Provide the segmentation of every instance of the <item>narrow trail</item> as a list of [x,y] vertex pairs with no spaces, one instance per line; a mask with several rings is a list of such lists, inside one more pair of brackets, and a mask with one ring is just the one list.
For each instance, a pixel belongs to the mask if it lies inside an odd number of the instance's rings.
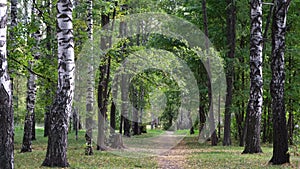
[[[182,169],[187,168],[187,164],[186,166],[187,161],[187,157],[190,152],[188,151],[186,146],[183,140],[181,140],[176,146],[166,152],[162,154],[157,157],[158,163],[158,168],[161,169]],[[168,141],[173,139],[174,137],[174,133],[172,132],[167,132],[164,137],[164,141],[168,140]]]
[[187,147],[184,141],[185,135],[180,135],[176,134],[172,131],[166,131],[159,135],[154,137],[144,138],[134,137],[128,138],[124,138],[124,144],[126,148],[119,151],[120,154],[129,157],[131,156],[136,157],[145,157],[154,156],[158,164],[157,168],[162,169],[181,169],[190,168],[187,163],[188,155],[192,153],[192,150]]

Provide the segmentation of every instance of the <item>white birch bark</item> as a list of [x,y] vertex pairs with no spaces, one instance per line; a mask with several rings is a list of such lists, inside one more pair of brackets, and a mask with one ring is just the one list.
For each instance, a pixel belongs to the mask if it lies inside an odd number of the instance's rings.
[[[87,155],[91,155],[93,154],[92,143],[92,125],[91,125],[93,120],[92,117],[93,117],[94,103],[94,78],[93,55],[93,46],[91,46],[91,51],[90,62],[88,62],[88,75],[89,77],[87,82],[88,82],[87,92],[86,105],[87,116],[86,121],[86,137],[85,135],[86,141],[86,149],[85,154]],[[87,0],[88,8],[88,20],[87,18],[88,24],[88,33],[89,39],[93,44],[93,17],[92,13],[93,5],[93,1],[91,0]]]
[[262,110],[263,98],[263,88],[262,65],[262,44],[263,40],[262,31],[262,0],[251,0],[250,4],[251,10],[250,47],[250,97],[248,105],[248,112],[247,110],[248,115],[246,121],[247,132],[246,135],[245,149],[242,153],[261,153],[262,151],[260,145],[260,127]]
[[12,107],[12,94],[10,78],[8,73],[7,52],[6,54],[7,46],[7,39],[6,35],[7,31],[7,0],[0,0],[0,155],[1,153],[0,160],[0,164],[1,168],[8,169],[14,169],[14,141],[13,143],[14,137],[14,123]]
[[72,4],[70,0],[58,0],[57,5],[57,28],[58,50],[58,83],[55,101],[50,113],[50,130],[48,140],[48,144],[46,158],[42,165],[45,166],[68,167],[69,165],[67,158],[67,137],[68,129],[69,117],[71,113],[73,100],[74,90],[75,71],[74,52],[73,27],[72,20],[72,14],[73,8]]

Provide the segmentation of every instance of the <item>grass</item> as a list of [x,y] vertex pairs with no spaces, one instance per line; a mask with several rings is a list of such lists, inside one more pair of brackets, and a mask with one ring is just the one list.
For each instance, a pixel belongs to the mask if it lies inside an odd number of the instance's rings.
[[[109,169],[114,168],[124,168],[128,169],[135,168],[157,168],[157,163],[154,159],[156,157],[138,158],[130,158],[116,155],[112,153],[108,152],[102,152],[94,150],[94,156],[85,156],[84,153],[85,142],[84,137],[85,132],[80,130],[79,134],[79,138],[76,142],[74,132],[69,133],[68,148],[68,160],[71,166],[70,169],[94,169],[105,168]],[[19,153],[21,148],[23,132],[21,128],[16,128],[15,133],[15,169],[28,169],[47,168],[41,166],[46,154],[47,142],[47,138],[43,138],[43,129],[37,129],[36,134],[37,140],[33,142],[32,146],[33,150],[31,153]]]
[[[185,144],[186,148],[185,152],[187,161],[187,168],[209,168],[217,169],[230,168],[238,168],[236,169],[245,168],[253,169],[264,168],[276,169],[283,168],[300,168],[300,157],[291,156],[292,165],[278,166],[270,166],[266,164],[270,159],[272,155],[272,147],[269,145],[263,145],[262,149],[264,153],[251,155],[240,155],[244,148],[242,147],[233,146],[227,147],[220,146],[212,147],[208,144],[210,143],[202,144],[197,143],[197,135],[191,135],[187,134],[187,137],[183,140]],[[84,131],[79,131],[79,140],[75,140],[74,132],[69,133],[68,150],[68,160],[71,166],[70,169],[95,169],[104,168],[111,169],[124,168],[128,169],[135,168],[158,168],[157,157],[130,158],[114,154],[116,153],[95,151],[93,156],[85,156],[84,153],[85,142],[84,137]],[[33,152],[29,153],[20,153],[23,134],[22,128],[18,127],[15,130],[15,169],[28,169],[47,168],[45,167],[40,167],[45,157],[47,145],[47,138],[43,137],[43,129],[38,128],[36,132],[37,140],[32,142]],[[158,136],[164,132],[161,130],[148,130],[147,133],[140,136],[132,136],[132,142],[139,138],[148,138]],[[174,134],[179,134],[186,133],[186,131],[179,131]]]
[[226,147],[222,146],[215,146],[213,147],[208,144],[210,143],[200,144],[195,144],[196,138],[193,136],[188,136],[184,139],[186,146],[194,152],[188,156],[188,168],[207,168],[222,169],[226,168],[235,169],[262,169],[260,168],[275,169],[291,168],[300,169],[300,157],[291,156],[291,165],[286,165],[278,166],[268,165],[268,162],[272,156],[272,147],[269,145],[263,145],[262,147],[263,153],[257,154],[241,154],[244,148],[243,147],[231,146]]

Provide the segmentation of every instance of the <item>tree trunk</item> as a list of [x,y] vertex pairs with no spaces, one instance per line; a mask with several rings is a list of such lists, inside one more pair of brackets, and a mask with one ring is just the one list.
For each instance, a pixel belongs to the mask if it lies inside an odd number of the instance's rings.
[[1,105],[0,112],[0,164],[1,168],[6,169],[14,169],[14,121],[12,103],[12,88],[7,68],[8,66],[6,52],[6,44],[7,22],[7,0],[2,0],[0,3],[0,35],[1,39],[0,48],[0,63],[1,67],[0,72],[0,107]]
[[[122,73],[120,74],[121,80],[120,78],[121,84],[121,88],[120,86],[121,94],[121,111],[120,130],[120,135],[124,129],[123,135],[129,137],[130,137],[130,125],[129,118],[128,105],[127,100],[128,102],[128,84],[129,86],[128,76],[126,73]],[[122,21],[120,23],[120,37],[126,37],[127,31],[127,26],[126,22]],[[122,52],[125,52],[126,44],[125,42],[122,47]],[[124,59],[126,58],[122,58],[120,59]],[[126,71],[124,70],[123,70],[124,72]]]
[[139,93],[139,118],[138,122],[139,124],[139,134],[146,133],[146,125],[144,125],[142,119],[143,119],[144,109],[144,98],[145,92],[143,87],[141,86]]
[[[105,145],[105,126],[106,120],[107,114],[106,116],[107,111],[108,91],[109,71],[110,62],[110,58],[106,55],[105,55],[103,61],[102,59],[99,67],[100,73],[98,88],[98,129],[97,146],[97,150],[101,150],[102,151],[108,149]],[[107,24],[109,24],[109,15],[104,13],[101,15],[101,19],[102,29],[107,30],[108,28]],[[110,44],[109,43],[110,41],[108,36],[102,36],[101,39],[101,50],[104,50],[108,48]]]
[[[86,102],[86,135],[85,133],[86,144],[85,155],[93,155],[93,150],[92,141],[93,135],[92,137],[93,129],[93,124],[94,104],[94,69],[93,65],[94,64],[89,64],[88,69],[89,69],[88,76],[89,76],[88,81],[87,95]],[[93,16],[92,12],[93,6],[93,0],[89,0],[87,1],[88,7],[88,14],[87,18],[88,24],[88,37],[92,44],[93,42]],[[94,58],[93,55],[93,47],[91,47],[92,54],[90,57],[91,63],[93,63]]]
[[[212,78],[211,80],[210,60],[208,56],[207,63],[208,82],[207,84],[208,88],[209,106],[209,124],[211,136],[211,145],[216,147],[218,140],[215,127],[214,114],[212,91],[211,82]],[[209,49],[208,34],[207,14],[206,5],[206,0],[202,0],[203,21],[204,26],[205,38],[205,45],[206,49],[205,49],[207,54],[209,53]]]
[[226,68],[227,72],[226,80],[227,84],[227,90],[225,106],[225,114],[224,133],[223,146],[227,146],[231,145],[231,137],[230,139],[231,132],[230,128],[231,122],[231,110],[233,90],[233,81],[234,67],[233,60],[235,56],[235,50],[236,30],[235,26],[236,24],[236,11],[235,2],[232,0],[227,0],[227,43],[229,46],[229,51],[227,54],[228,59]]
[[[21,150],[21,152],[30,152],[32,151],[31,146],[31,140],[35,140],[36,139],[35,134],[35,113],[34,111],[35,107],[36,95],[37,87],[35,81],[37,80],[37,76],[34,74],[30,72],[27,84],[27,90],[28,88],[26,101],[27,103],[27,114],[26,112],[24,131],[23,144]],[[29,63],[31,69],[33,68],[35,59],[36,60],[40,58],[39,46],[41,37],[41,34],[39,28],[37,32],[36,32],[32,35],[34,38],[36,42],[35,41],[35,45],[32,49],[32,52],[34,57],[34,61],[31,61]],[[32,11],[33,15],[32,20],[33,23],[37,23],[39,21],[38,18],[39,13],[36,7],[37,5],[35,0],[33,0],[33,2],[32,7],[33,7]]]
[[288,152],[288,133],[286,125],[286,115],[284,99],[284,89],[285,79],[284,60],[285,44],[286,22],[286,18],[288,6],[287,0],[275,0],[274,6],[275,5],[273,14],[272,35],[272,50],[271,67],[272,77],[270,85],[270,88],[272,100],[273,127],[273,156],[269,162],[275,165],[278,165],[290,162],[290,156]]
[[67,138],[69,118],[72,108],[74,85],[75,81],[74,74],[75,69],[74,52],[73,32],[72,15],[73,8],[72,7],[72,2],[69,0],[59,0],[57,3],[57,28],[58,50],[58,85],[57,89],[56,96],[53,106],[49,115],[50,123],[50,129],[48,139],[48,144],[46,157],[42,165],[50,167],[68,167],[69,165],[67,158]]
[[33,112],[32,117],[32,128],[31,129],[32,135],[31,139],[32,141],[36,140],[36,133],[35,130],[36,132],[36,128],[35,125],[36,127],[35,116],[35,112]]
[[[44,124],[44,137],[47,137],[49,133],[50,123],[49,116],[51,109],[51,105],[54,99],[53,100],[53,96],[52,92],[51,87],[47,87],[45,92],[45,96],[49,96],[47,97],[50,101],[51,99],[51,103],[48,103],[45,107]],[[47,56],[47,58],[51,61],[54,56],[53,47],[52,49],[53,43],[52,45],[53,41],[51,39],[53,35],[53,31],[54,32],[50,23],[47,23],[46,30],[46,35],[48,40],[46,46],[47,50],[49,53]],[[50,16],[54,15],[52,13],[52,4],[51,0],[48,0],[47,2],[48,8],[47,7],[47,12]],[[51,93],[50,95],[48,94]]]
[[[37,78],[35,74],[30,73],[29,76],[27,84],[28,91],[27,92],[27,100],[26,98],[27,106],[27,111],[25,119],[24,130],[23,142],[22,145],[21,152],[31,152],[32,150],[31,145],[32,137],[33,119],[34,110],[36,97],[36,86],[35,82]],[[33,64],[32,62],[28,63],[32,66]]]
[[248,104],[248,109],[246,121],[246,125],[247,129],[245,147],[243,153],[261,153],[262,151],[260,145],[260,127],[262,110],[263,98],[263,89],[262,66],[262,44],[263,40],[262,33],[262,0],[251,0],[250,4],[251,8],[251,15],[250,50],[250,98]]
[[79,114],[78,109],[77,107],[73,107],[72,109],[73,123],[73,129],[75,132],[75,139],[78,140],[78,133],[80,120],[79,119]]
[[128,103],[128,88],[129,82],[127,77],[129,76],[125,74],[121,74],[121,101],[122,99],[121,108],[121,113],[124,126],[124,136],[130,137],[130,125],[129,118]]

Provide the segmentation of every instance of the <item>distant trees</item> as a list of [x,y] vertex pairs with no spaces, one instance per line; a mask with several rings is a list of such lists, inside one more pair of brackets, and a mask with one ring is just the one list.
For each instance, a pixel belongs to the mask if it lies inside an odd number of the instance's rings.
[[6,36],[7,32],[7,0],[1,0],[0,3],[0,66],[1,64],[0,71],[0,169],[14,169],[14,120],[13,116],[12,97],[12,86],[8,72],[7,53],[6,54],[7,46],[7,40]]
[[69,165],[67,158],[67,143],[68,123],[70,114],[72,109],[72,105],[74,92],[74,70],[75,72],[74,53],[73,31],[72,16],[73,6],[71,0],[59,0],[57,3],[57,28],[58,50],[58,84],[57,88],[56,97],[49,116],[50,122],[50,127],[48,139],[48,144],[46,157],[42,165],[44,166],[57,167],[68,167]]

